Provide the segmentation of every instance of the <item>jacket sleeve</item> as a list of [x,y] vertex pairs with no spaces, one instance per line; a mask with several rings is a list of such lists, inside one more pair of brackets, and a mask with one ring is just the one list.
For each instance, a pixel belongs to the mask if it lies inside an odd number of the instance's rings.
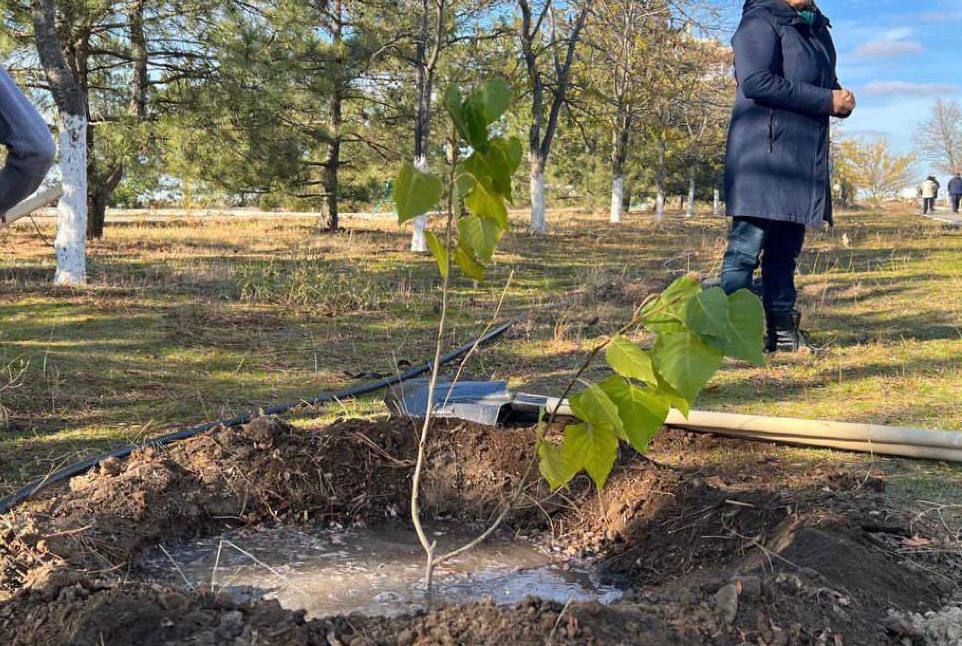
[[788,110],[811,115],[830,115],[833,107],[832,90],[807,83],[788,80],[780,75],[780,39],[773,25],[764,16],[748,14],[743,19],[733,39],[736,77],[744,95],[759,104],[771,108]]
[[38,188],[52,165],[56,151],[49,129],[43,119],[6,71],[0,66],[0,141],[8,150],[5,163],[0,172],[0,214],[4,213]]

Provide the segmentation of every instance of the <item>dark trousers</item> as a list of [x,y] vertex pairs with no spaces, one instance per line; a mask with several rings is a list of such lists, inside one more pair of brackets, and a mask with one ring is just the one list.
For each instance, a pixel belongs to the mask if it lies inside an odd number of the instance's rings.
[[936,198],[923,198],[923,214],[934,213],[935,209]]
[[960,207],[962,204],[962,194],[952,194],[951,198],[953,213],[959,213]]
[[751,289],[754,271],[761,265],[763,286],[763,301],[766,312],[773,315],[783,315],[793,313],[797,298],[795,278],[797,263],[805,239],[805,227],[801,224],[746,217],[734,217],[729,235],[728,246],[722,266],[721,287],[726,293],[731,294],[741,289]]

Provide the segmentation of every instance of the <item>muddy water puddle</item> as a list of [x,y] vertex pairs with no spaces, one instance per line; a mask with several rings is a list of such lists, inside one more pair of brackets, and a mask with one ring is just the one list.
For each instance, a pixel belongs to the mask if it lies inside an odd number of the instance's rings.
[[[277,599],[285,608],[305,610],[310,618],[359,612],[370,615],[398,615],[424,606],[423,555],[414,531],[395,528],[329,530],[294,528],[265,528],[234,531],[222,536],[166,546],[148,552],[139,564],[140,575],[146,578],[185,589],[205,586],[228,592],[239,599]],[[497,540],[481,546],[435,570],[435,596],[440,602],[459,603],[488,599],[507,606],[532,595],[559,602],[596,600],[608,604],[624,594],[617,587],[602,584],[590,564],[573,561],[560,562],[524,541]],[[435,528],[428,531],[440,551],[457,547],[474,537],[460,529]]]

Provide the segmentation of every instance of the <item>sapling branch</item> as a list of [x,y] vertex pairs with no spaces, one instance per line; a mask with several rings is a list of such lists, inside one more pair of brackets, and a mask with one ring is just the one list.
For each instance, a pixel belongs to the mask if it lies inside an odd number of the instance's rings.
[[[418,445],[418,451],[412,483],[411,500],[411,516],[417,535],[426,555],[425,576],[424,584],[427,596],[431,596],[436,542],[428,538],[421,522],[419,503],[420,482],[425,460],[427,442],[433,417],[435,391],[439,377],[448,310],[448,303],[450,280],[450,271],[445,271],[442,278],[441,293],[441,309],[431,374],[429,382],[427,408],[423,422]],[[449,190],[446,219],[444,248],[449,258],[452,249],[456,183],[457,153],[456,136],[452,136],[449,152],[449,160],[452,168],[449,178]]]

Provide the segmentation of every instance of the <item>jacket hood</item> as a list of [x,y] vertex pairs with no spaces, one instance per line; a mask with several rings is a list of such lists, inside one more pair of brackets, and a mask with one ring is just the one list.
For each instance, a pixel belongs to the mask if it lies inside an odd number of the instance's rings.
[[[787,24],[804,23],[797,11],[793,8],[784,0],[746,0],[743,9],[743,14],[754,9],[768,9],[778,21],[783,24]],[[812,7],[816,14],[816,23],[831,26],[830,21],[813,2]]]

